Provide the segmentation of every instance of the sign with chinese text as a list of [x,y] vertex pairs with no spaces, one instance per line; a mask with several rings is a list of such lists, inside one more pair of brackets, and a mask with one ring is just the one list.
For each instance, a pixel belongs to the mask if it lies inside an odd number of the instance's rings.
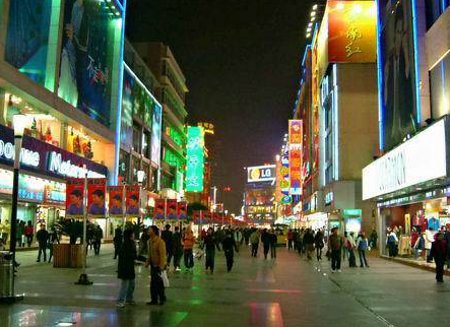
[[341,1],[331,0],[327,2],[328,24],[328,62],[349,62],[356,63],[376,62],[376,55],[377,51],[376,46],[376,37],[377,11],[375,1]]
[[290,186],[289,195],[302,195],[302,140],[303,135],[302,122],[301,120],[289,120],[289,168]]
[[188,129],[187,152],[186,186],[186,192],[203,192],[204,166],[204,132],[202,127],[189,126]]

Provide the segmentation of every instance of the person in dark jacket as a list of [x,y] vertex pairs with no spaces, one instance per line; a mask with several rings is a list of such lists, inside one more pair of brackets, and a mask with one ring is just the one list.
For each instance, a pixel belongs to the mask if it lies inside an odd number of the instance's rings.
[[205,267],[206,271],[210,270],[211,274],[214,272],[215,254],[215,249],[217,245],[216,238],[215,239],[213,228],[210,227],[208,230],[206,235],[203,240],[203,244],[205,251]]
[[307,259],[310,260],[312,259],[312,255],[314,248],[314,236],[312,231],[313,230],[307,229],[303,239],[304,247],[305,245],[307,255]]
[[134,232],[128,229],[123,232],[123,236],[124,240],[119,252],[118,269],[118,278],[121,279],[121,286],[117,302],[117,307],[121,308],[125,306],[125,303],[131,304],[135,304],[133,299],[133,295],[135,287],[135,261],[137,257],[136,245],[134,239]]
[[51,228],[51,232],[49,235],[48,242],[49,254],[50,252],[48,262],[50,263],[53,257],[53,246],[54,244],[58,244],[60,243],[57,231],[56,231],[55,227],[53,227]]
[[101,244],[103,237],[103,232],[102,228],[98,225],[94,228],[93,234],[94,240],[93,238],[94,251],[95,255],[99,255],[100,251]]
[[448,255],[447,250],[447,244],[444,238],[443,233],[439,232],[436,234],[436,238],[432,245],[430,256],[433,258],[436,264],[436,281],[439,283],[443,283],[444,267]]
[[44,262],[46,262],[47,258],[47,254],[46,250],[47,250],[49,235],[48,231],[45,229],[45,225],[43,223],[40,227],[40,229],[36,234],[37,241],[39,246],[37,262],[41,262],[41,254],[43,253],[44,258]]
[[121,226],[118,226],[115,230],[115,234],[113,239],[114,249],[114,259],[116,259],[118,257],[120,249],[122,245],[123,241],[123,234]]
[[183,254],[182,238],[179,227],[177,225],[174,229],[174,231],[172,239],[172,246],[173,260],[173,264],[175,271],[179,271],[181,270],[180,265],[181,258]]
[[225,254],[227,267],[227,272],[230,272],[232,269],[234,261],[234,251],[239,252],[238,249],[237,245],[234,239],[233,235],[231,231],[227,231],[225,238],[222,243],[222,248]]
[[322,231],[320,230],[318,230],[314,238],[314,244],[316,251],[316,256],[318,261],[322,260],[322,250],[324,246],[324,235]]
[[269,250],[270,250],[271,238],[267,230],[268,229],[264,229],[261,235],[261,241],[263,244],[263,248],[264,258],[266,261]]
[[163,241],[164,241],[166,245],[167,257],[167,265],[169,268],[173,255],[173,234],[171,230],[171,226],[172,225],[169,224],[165,225],[165,230],[161,232],[161,237]]
[[274,259],[276,258],[276,252],[277,242],[278,240],[276,232],[273,230],[271,230],[269,235],[270,241],[270,246],[271,258]]

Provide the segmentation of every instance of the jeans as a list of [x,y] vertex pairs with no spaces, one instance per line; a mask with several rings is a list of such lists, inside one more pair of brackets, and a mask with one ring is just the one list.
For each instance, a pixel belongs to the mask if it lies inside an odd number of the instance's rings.
[[193,249],[185,249],[184,252],[184,264],[187,269],[193,268],[194,266]]
[[47,251],[46,253],[47,248],[47,244],[41,245],[40,243],[39,245],[38,256],[37,261],[40,261],[41,259],[41,255],[43,252],[44,260],[45,262],[47,259]]
[[331,253],[331,266],[332,270],[340,270],[341,266],[341,250],[332,250]]
[[360,261],[360,267],[364,267],[364,264],[367,268],[368,266],[368,264],[366,258],[366,250],[358,250],[359,257]]
[[258,250],[259,244],[257,243],[252,243],[251,246],[251,251],[252,257],[257,257]]
[[182,254],[181,249],[179,251],[175,251],[174,254],[173,264],[174,268],[178,268],[180,267],[180,263]]
[[391,242],[387,243],[389,253],[389,257],[395,257],[396,255],[396,243],[394,242]]
[[318,261],[322,259],[322,247],[318,246],[317,248],[316,246],[316,253],[317,259]]
[[349,252],[349,267],[356,267],[356,259],[354,251],[354,249],[348,250]]
[[270,246],[269,244],[264,244],[264,258],[267,259],[268,251],[269,253]]
[[99,255],[100,251],[101,244],[101,240],[96,240],[93,245],[94,247],[94,251],[95,255]]
[[167,267],[170,267],[170,264],[173,257],[173,254],[172,250],[168,250],[170,251],[167,251]]
[[133,301],[133,295],[135,288],[135,279],[122,279],[121,282],[121,286],[117,302],[129,302]]
[[158,298],[161,304],[162,303],[166,300],[163,281],[160,275],[161,271],[159,267],[156,267],[152,266],[151,269],[151,278],[150,289],[151,301],[154,302],[158,302]]
[[26,236],[28,248],[29,246],[30,248],[33,240],[33,235],[28,235]]

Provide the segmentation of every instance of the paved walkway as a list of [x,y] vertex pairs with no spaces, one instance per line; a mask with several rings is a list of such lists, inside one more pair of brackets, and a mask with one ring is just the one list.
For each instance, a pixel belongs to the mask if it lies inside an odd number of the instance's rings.
[[115,300],[118,289],[118,281],[115,275],[115,266],[110,249],[106,249],[103,255],[89,258],[89,276],[95,283],[91,286],[75,286],[80,271],[69,269],[53,269],[51,265],[37,264],[21,267],[17,281],[17,290],[26,294],[24,301],[18,304],[0,306],[0,326],[61,326],[65,323],[75,326],[125,326],[129,327],[152,326],[183,327],[189,326],[228,327],[249,326],[254,327],[311,326],[315,327],[324,326],[416,326],[446,325],[448,321],[448,310],[450,303],[450,279],[440,285],[436,284],[432,273],[381,259],[371,258],[370,268],[344,268],[342,273],[331,274],[327,262],[321,264],[307,262],[284,249],[280,249],[276,262],[270,260],[252,259],[245,248],[237,257],[235,271],[226,274],[223,255],[219,253],[216,259],[217,269],[214,275],[206,274],[198,263],[193,274],[184,273],[170,274],[171,286],[167,291],[168,301],[164,307],[147,307],[149,281],[148,273],[143,267],[138,267],[137,288],[135,294],[137,305],[123,309],[115,309]]

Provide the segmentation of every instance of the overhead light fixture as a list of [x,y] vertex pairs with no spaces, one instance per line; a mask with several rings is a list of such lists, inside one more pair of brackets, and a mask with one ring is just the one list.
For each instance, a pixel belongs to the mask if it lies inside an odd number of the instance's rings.
[[315,17],[311,17],[311,22],[314,22],[316,17],[314,16]]
[[308,25],[308,27],[312,27],[313,23],[311,21]]
[[314,10],[316,10],[318,7],[317,3],[316,5],[315,3],[312,8]]
[[310,38],[311,36],[310,32],[309,34],[308,32],[306,35],[306,38]]
[[308,27],[307,29],[307,33],[310,33],[311,31],[311,27]]

